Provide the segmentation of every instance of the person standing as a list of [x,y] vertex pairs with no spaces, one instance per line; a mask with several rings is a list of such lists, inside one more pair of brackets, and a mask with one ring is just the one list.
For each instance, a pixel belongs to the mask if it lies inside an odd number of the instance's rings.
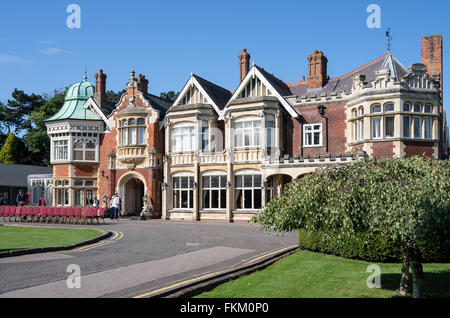
[[111,209],[112,211],[111,216],[111,220],[112,220],[116,219],[118,222],[118,213],[120,206],[120,198],[117,191],[111,200]]
[[93,200],[93,207],[94,207],[98,208],[99,206],[99,201],[96,196],[95,196]]
[[25,194],[24,194],[22,189],[20,189],[18,194],[16,198],[17,206],[22,206],[26,205],[27,199]]

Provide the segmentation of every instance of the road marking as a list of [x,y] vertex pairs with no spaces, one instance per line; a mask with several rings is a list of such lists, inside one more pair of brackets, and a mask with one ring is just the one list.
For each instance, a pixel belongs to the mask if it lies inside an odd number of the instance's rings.
[[216,275],[217,275],[224,272],[225,271],[220,271],[211,273],[198,277],[197,277],[167,286],[153,291],[138,295],[133,297],[134,298],[142,298],[167,290],[174,288],[200,280]]
[[297,247],[297,245],[294,245],[281,249],[271,252],[266,253],[260,256],[258,256],[245,262],[244,264],[249,264],[257,261],[266,257],[292,248]]
[[[165,287],[154,290],[153,291],[142,294],[132,297],[133,298],[142,298],[150,296],[170,289],[189,284],[190,283],[198,281],[209,277],[221,274],[222,273],[226,271],[224,270],[220,271],[216,271],[218,272],[209,273],[201,276],[196,276],[193,278],[173,284]],[[294,245],[274,251],[261,254],[258,254],[257,257],[253,258],[243,264],[249,264],[268,256],[275,254],[294,247],[297,247],[297,245]],[[241,260],[244,261],[246,260]]]
[[80,247],[73,250],[70,250],[61,252],[61,253],[66,254],[81,252],[87,251],[91,249],[107,245],[113,242],[116,242],[124,237],[123,233],[119,231],[109,230],[114,233],[113,237],[110,238],[109,241],[103,241],[85,246]]

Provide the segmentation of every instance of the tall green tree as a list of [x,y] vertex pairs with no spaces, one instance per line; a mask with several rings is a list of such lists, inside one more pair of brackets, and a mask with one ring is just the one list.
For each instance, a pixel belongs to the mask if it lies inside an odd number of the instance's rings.
[[44,121],[52,116],[62,107],[67,89],[53,96],[44,96],[45,102],[28,117],[31,124],[29,128],[27,128],[23,137],[23,140],[30,154],[32,163],[36,165],[50,165],[50,139],[47,134],[46,126]]
[[6,139],[5,142],[0,151],[0,163],[13,164],[29,164],[29,155],[23,142],[12,133],[10,133]]
[[298,229],[331,234],[333,237],[345,239],[364,232],[368,245],[370,239],[378,235],[385,237],[402,247],[403,252],[402,277],[398,292],[404,294],[408,287],[410,266],[413,272],[413,297],[423,297],[422,287],[424,278],[421,260],[421,255],[429,245],[441,246],[443,250],[450,246],[450,161],[437,161],[415,157],[408,159],[397,158],[391,159],[371,159],[359,161],[342,168],[334,167],[317,170],[311,174],[293,182],[285,188],[284,194],[270,201],[264,209],[251,220],[260,224],[264,230],[287,231]]

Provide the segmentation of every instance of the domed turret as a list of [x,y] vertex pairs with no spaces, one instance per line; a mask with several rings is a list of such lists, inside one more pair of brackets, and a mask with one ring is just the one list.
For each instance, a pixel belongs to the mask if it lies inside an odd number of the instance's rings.
[[45,121],[51,121],[67,119],[95,120],[102,120],[100,116],[91,110],[84,108],[84,105],[90,97],[94,96],[95,90],[95,86],[91,83],[87,81],[86,73],[83,78],[83,81],[72,85],[67,91],[65,98],[65,102],[61,108],[55,115]]

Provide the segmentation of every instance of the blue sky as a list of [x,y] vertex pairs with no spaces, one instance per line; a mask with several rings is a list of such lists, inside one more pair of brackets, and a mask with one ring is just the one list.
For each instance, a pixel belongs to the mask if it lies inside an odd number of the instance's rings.
[[[0,100],[6,102],[15,87],[30,93],[49,93],[81,80],[86,65],[89,81],[94,82],[94,73],[101,67],[108,76],[107,90],[121,90],[128,79],[130,68],[148,77],[150,92],[157,95],[162,91],[180,90],[192,72],[230,90],[235,89],[238,83],[237,55],[243,47],[247,49],[256,63],[286,82],[295,82],[308,73],[306,57],[315,49],[322,50],[328,58],[328,74],[332,77],[340,76],[386,53],[385,27],[392,27],[392,53],[406,66],[420,61],[420,38],[425,35],[442,34],[444,42],[444,103],[448,112],[449,70],[447,43],[450,39],[450,1],[429,0],[425,1],[355,1],[286,1],[282,0],[212,1],[150,1],[62,0],[18,1],[2,0],[0,7]],[[69,29],[66,25],[67,5],[77,3],[81,9],[81,29]],[[366,7],[373,2],[381,7],[381,29],[368,29]]]

